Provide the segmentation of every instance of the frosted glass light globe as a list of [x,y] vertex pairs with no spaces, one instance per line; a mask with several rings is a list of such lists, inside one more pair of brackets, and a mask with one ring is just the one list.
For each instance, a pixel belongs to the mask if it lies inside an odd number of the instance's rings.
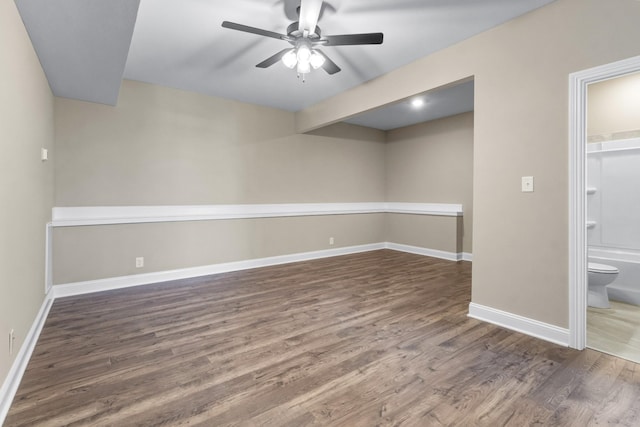
[[293,49],[289,51],[284,55],[283,54],[282,60],[283,64],[288,68],[293,69],[296,65],[298,61],[297,60],[297,56],[295,50],[296,49]]

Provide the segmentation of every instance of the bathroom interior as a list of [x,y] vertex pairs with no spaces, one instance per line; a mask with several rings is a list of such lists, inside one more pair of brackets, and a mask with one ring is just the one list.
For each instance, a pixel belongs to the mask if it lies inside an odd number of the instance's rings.
[[590,348],[640,363],[640,71],[612,79],[591,84],[588,88],[587,123],[587,211],[588,277],[587,342]]

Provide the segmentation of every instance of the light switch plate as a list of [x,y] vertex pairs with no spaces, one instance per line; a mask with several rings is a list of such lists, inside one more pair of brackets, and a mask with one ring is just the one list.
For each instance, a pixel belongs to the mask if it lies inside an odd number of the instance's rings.
[[523,176],[522,179],[522,192],[533,192],[534,190],[534,177],[532,176]]

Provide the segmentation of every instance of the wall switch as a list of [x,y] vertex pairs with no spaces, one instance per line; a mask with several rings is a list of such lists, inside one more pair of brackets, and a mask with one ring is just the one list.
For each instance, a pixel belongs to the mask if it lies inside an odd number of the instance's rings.
[[533,192],[534,190],[534,177],[532,176],[524,176],[521,183],[522,187],[522,192]]
[[140,268],[144,267],[144,257],[136,257],[135,262],[135,264],[136,268]]
[[330,237],[329,240],[329,245],[334,245],[334,237]]
[[41,160],[44,161],[48,160],[48,150],[45,148],[41,148]]

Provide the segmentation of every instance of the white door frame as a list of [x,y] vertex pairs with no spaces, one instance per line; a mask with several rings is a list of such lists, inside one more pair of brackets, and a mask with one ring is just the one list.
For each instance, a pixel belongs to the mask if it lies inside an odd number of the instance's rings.
[[631,58],[573,73],[569,75],[569,223],[569,346],[581,350],[586,347],[587,274],[586,206],[586,145],[587,97],[587,86],[592,83],[618,77],[627,74],[640,71],[640,56]]

